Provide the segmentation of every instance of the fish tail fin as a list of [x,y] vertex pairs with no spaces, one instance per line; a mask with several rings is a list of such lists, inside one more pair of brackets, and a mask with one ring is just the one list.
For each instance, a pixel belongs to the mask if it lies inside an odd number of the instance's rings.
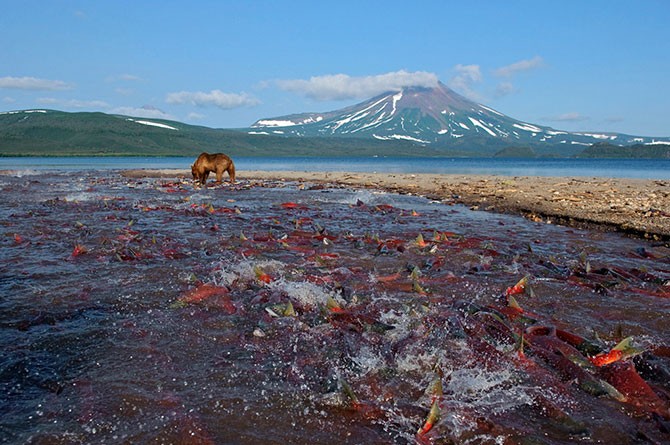
[[630,336],[625,338],[616,345],[612,350],[620,351],[625,358],[641,354],[645,350],[642,348],[640,348],[633,345],[633,338],[634,337]]
[[347,398],[350,402],[353,407],[356,408],[361,404],[357,396],[349,384],[344,378],[340,377],[339,382],[343,393]]

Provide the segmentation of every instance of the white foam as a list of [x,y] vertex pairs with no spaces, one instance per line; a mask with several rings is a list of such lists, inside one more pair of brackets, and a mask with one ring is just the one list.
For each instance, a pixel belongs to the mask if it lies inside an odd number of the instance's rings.
[[24,169],[20,170],[11,170],[7,172],[13,176],[20,178],[26,176],[32,176],[39,175],[40,171],[32,169]]
[[233,264],[229,261],[222,262],[222,268],[215,273],[215,280],[217,284],[229,287],[233,286],[241,281],[244,282],[253,282],[256,278],[255,268],[258,267],[266,273],[276,276],[280,276],[284,270],[284,264],[278,261],[274,260],[257,261],[245,259]]
[[379,354],[375,352],[367,345],[363,345],[355,356],[351,357],[354,362],[359,366],[361,376],[373,371],[380,369],[385,365],[385,361],[383,359]]
[[466,418],[456,413],[473,412],[489,416],[503,413],[521,406],[533,404],[534,398],[533,393],[537,393],[539,388],[524,386],[519,384],[517,375],[510,369],[499,369],[491,370],[481,367],[453,369],[445,377],[446,385],[444,389],[445,397],[445,412],[449,413],[441,420],[458,437],[463,431],[470,430],[475,427],[473,416]]
[[228,287],[244,287],[257,280],[256,271],[258,269],[272,277],[273,281],[266,285],[270,288],[285,293],[290,300],[306,307],[317,307],[325,305],[330,297],[342,304],[346,304],[339,294],[307,281],[293,281],[296,277],[287,277],[285,272],[288,268],[286,264],[276,260],[253,260],[243,259],[237,262],[233,259],[222,261],[222,267],[214,273],[214,280],[216,284]]
[[65,201],[72,202],[85,202],[92,201],[100,199],[100,195],[96,193],[78,192],[80,193],[73,193],[69,194],[64,197]]
[[315,284],[308,282],[294,282],[280,281],[275,284],[275,287],[283,290],[292,301],[298,302],[304,306],[316,307],[318,306],[325,305],[329,297],[334,299],[340,303],[344,303],[340,296],[333,292],[325,290],[325,289]]

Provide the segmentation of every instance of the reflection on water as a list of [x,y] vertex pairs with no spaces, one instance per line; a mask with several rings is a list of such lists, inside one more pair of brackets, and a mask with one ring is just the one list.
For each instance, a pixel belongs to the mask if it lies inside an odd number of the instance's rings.
[[[499,158],[318,158],[296,157],[292,158],[244,157],[235,157],[237,171],[254,170],[279,171],[283,170],[400,173],[465,174],[485,174],[509,176],[566,176],[611,177],[654,179],[670,179],[670,159],[521,159]],[[126,169],[142,168],[157,169],[188,169],[195,159],[188,157],[138,157],[22,158],[0,157],[0,170],[12,170],[24,175],[35,174],[42,170],[60,171]]]
[[[530,222],[513,216],[486,214],[417,197],[348,189],[324,189],[307,184],[243,182],[196,190],[188,183],[159,180],[128,180],[111,171],[94,175],[54,174],[1,176],[0,337],[4,346],[0,362],[0,442],[5,443],[217,443],[471,443],[668,442],[670,250],[645,241]],[[586,358],[608,350],[627,335],[643,352],[598,369]],[[441,415],[427,434],[418,435],[434,404]],[[513,285],[528,276],[528,285]]]

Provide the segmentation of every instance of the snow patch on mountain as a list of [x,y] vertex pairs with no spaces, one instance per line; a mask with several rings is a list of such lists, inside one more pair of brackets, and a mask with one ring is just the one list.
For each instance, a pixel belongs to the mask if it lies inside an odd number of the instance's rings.
[[487,132],[492,136],[496,137],[497,135],[490,129],[483,124],[478,120],[471,117],[468,117],[468,118],[474,126],[479,127],[486,131]]
[[152,126],[167,129],[178,131],[178,129],[174,127],[164,124],[150,121],[142,120],[138,120],[129,118],[126,120],[133,122],[143,125]]
[[427,141],[405,135],[397,135],[397,134],[386,136],[381,136],[374,134],[373,133],[373,137],[380,140],[393,140],[391,139],[400,140],[404,140],[421,143],[425,143],[426,144],[430,142],[428,141]]
[[513,124],[513,127],[523,130],[532,132],[537,133],[542,132],[542,129],[532,125],[523,123],[525,124]]
[[47,113],[47,110],[42,110],[37,109],[33,110],[22,110],[14,111],[0,112],[0,115],[7,115],[25,113]]
[[293,126],[298,124],[294,122],[289,120],[260,120],[254,124],[253,127],[280,127]]
[[501,113],[493,109],[480,104],[479,106],[484,109],[491,112],[503,117],[505,116]]

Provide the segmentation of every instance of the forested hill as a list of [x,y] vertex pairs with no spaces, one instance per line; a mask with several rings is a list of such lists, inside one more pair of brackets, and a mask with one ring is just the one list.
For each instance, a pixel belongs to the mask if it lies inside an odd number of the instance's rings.
[[[416,145],[408,142],[400,142],[389,144],[385,141],[333,138],[291,138],[268,135],[252,135],[232,129],[216,129],[160,119],[137,118],[94,112],[71,113],[51,110],[27,110],[21,111],[0,113],[0,156],[192,156],[204,152],[224,152],[236,156],[342,156],[348,153],[360,156],[386,155],[393,156],[416,156]],[[425,156],[441,155],[435,150],[425,150]],[[455,150],[454,155],[463,154]]]

